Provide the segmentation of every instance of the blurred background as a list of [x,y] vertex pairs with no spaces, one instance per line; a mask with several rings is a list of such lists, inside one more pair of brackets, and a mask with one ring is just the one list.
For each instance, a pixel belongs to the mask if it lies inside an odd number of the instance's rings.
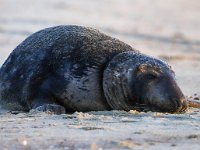
[[157,57],[167,61],[175,71],[177,75],[177,79],[181,87],[186,95],[200,94],[200,18],[200,0],[169,0],[165,1],[157,0],[36,0],[32,1],[28,0],[0,0],[0,66],[1,66],[12,50],[29,35],[41,29],[62,24],[74,24],[93,27],[96,28],[129,44],[143,53]]

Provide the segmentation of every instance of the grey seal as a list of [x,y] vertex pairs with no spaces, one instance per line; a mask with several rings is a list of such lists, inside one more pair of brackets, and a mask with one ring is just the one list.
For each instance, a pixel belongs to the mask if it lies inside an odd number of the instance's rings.
[[109,36],[95,29],[87,27],[72,25],[61,25],[44,29],[31,35],[14,49],[0,69],[0,105],[5,108],[12,110],[28,111],[32,109],[43,111],[52,111],[56,113],[61,113],[79,111],[85,112],[90,111],[117,110],[134,110],[145,111],[149,110],[163,112],[181,112],[187,109],[187,102],[182,92],[176,82],[174,73],[169,65],[165,62],[159,59],[154,58],[141,53],[125,43],[115,38]]

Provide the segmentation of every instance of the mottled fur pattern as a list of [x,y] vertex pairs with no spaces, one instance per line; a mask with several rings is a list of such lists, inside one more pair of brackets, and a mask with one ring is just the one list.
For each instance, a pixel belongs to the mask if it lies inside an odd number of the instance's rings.
[[[0,70],[0,104],[5,107],[16,110],[23,110],[27,111],[36,108],[49,104],[63,106],[67,112],[80,111],[102,110],[119,109],[123,109],[127,110],[135,107],[131,104],[127,109],[124,107],[114,107],[108,102],[108,98],[105,94],[105,89],[109,91],[109,87],[105,87],[109,80],[104,73],[107,67],[110,66],[109,62],[116,56],[122,53],[126,52],[130,53],[124,57],[119,57],[115,63],[124,63],[124,59],[135,61],[132,65],[147,63],[150,57],[142,54],[135,50],[130,46],[116,39],[101,33],[97,30],[91,28],[69,25],[67,26],[59,26],[45,29],[35,33],[22,42],[20,45],[15,48],[3,65]],[[168,69],[167,64],[163,63],[163,66]],[[103,78],[107,79],[106,80],[103,87]],[[119,85],[115,85],[117,90]],[[112,97],[112,94],[106,94],[108,95]],[[158,63],[156,58],[154,61]],[[125,69],[129,69],[126,66]]]

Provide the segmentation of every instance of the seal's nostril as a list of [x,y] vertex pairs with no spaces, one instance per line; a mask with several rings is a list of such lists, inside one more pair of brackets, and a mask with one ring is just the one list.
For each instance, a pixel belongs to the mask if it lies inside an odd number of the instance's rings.
[[177,104],[177,111],[175,112],[185,112],[187,110],[188,106],[187,102],[185,98],[183,98],[179,100],[176,100]]
[[181,112],[183,108],[183,100],[175,98],[172,98],[171,101],[173,105],[173,112]]
[[184,100],[183,98],[182,103],[182,107],[181,112],[186,111],[188,107],[188,104],[185,98]]

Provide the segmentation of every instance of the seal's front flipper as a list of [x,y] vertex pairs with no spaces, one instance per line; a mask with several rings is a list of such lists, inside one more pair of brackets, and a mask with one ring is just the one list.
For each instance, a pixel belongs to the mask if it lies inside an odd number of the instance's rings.
[[61,114],[65,114],[66,112],[65,108],[62,106],[54,104],[45,104],[40,106],[39,106],[34,109],[33,111],[49,112],[51,112],[58,115]]

